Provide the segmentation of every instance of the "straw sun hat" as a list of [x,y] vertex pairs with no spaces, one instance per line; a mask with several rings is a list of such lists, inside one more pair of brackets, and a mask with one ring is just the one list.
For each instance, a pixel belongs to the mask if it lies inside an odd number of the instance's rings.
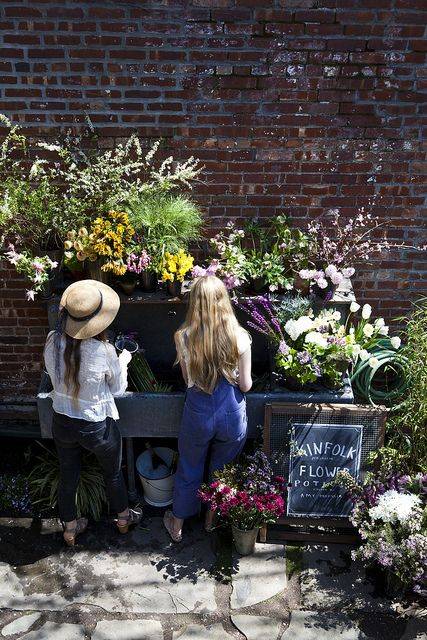
[[117,293],[110,287],[104,283],[93,280],[82,280],[72,284],[64,291],[59,306],[66,311],[64,329],[65,333],[76,339],[82,340],[96,336],[108,327],[116,316],[120,306],[120,299]]

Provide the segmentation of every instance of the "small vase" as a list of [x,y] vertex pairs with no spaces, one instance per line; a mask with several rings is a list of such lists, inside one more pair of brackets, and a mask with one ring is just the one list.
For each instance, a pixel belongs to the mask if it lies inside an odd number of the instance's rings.
[[254,528],[250,530],[242,530],[238,528],[234,525],[232,525],[232,532],[234,545],[236,550],[240,555],[245,556],[253,554],[255,549],[255,545],[259,531],[259,527]]
[[167,290],[170,295],[174,297],[180,297],[182,289],[182,282],[177,280],[173,281],[174,282],[168,281],[167,284]]
[[109,273],[101,270],[102,263],[99,259],[95,261],[87,261],[87,266],[89,277],[90,279],[98,281],[105,283],[109,283]]
[[136,285],[136,280],[122,280],[124,281],[120,281],[120,286],[123,291],[126,295],[131,295],[135,289]]
[[140,274],[140,284],[142,289],[147,292],[156,292],[158,285],[158,279],[157,274],[153,271],[145,271]]

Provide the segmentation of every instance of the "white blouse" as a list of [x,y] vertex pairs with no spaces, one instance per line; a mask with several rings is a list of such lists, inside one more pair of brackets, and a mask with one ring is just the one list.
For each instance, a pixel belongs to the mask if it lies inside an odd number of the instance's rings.
[[63,381],[65,338],[61,337],[60,372],[60,379],[56,381],[55,364],[54,332],[50,332],[44,352],[45,365],[54,389],[48,395],[52,398],[54,411],[68,416],[93,422],[103,421],[107,416],[117,420],[119,416],[113,396],[123,395],[127,387],[127,361],[124,352],[118,356],[113,345],[93,338],[81,341],[81,360],[79,373],[80,389],[77,397],[73,397],[69,389]]
[[[252,340],[251,336],[246,330],[239,326],[237,332],[237,345],[239,356],[240,357],[249,349],[251,348]],[[179,359],[183,359],[186,367],[188,381],[187,382],[187,387],[190,388],[196,383],[191,379],[189,371],[189,353],[187,347],[185,343],[185,339],[180,340],[179,349],[179,354],[178,352]],[[235,372],[236,383],[237,385],[238,375],[238,368]]]

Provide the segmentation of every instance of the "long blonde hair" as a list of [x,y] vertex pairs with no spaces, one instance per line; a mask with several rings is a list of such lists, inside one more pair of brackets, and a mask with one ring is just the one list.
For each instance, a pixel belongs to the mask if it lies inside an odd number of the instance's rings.
[[238,365],[239,355],[237,340],[237,336],[240,326],[235,316],[227,290],[222,281],[213,275],[206,275],[195,279],[191,287],[188,312],[184,323],[175,334],[175,341],[178,357],[178,361],[183,358],[183,351],[189,353],[186,362],[188,375],[198,387],[211,395],[221,377],[225,377],[230,383],[235,383],[235,370]]

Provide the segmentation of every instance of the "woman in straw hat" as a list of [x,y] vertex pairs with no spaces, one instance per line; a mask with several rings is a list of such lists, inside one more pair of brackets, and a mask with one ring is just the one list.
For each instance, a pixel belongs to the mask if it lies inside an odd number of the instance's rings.
[[60,462],[60,479],[58,491],[59,514],[63,523],[65,543],[73,547],[77,535],[83,532],[87,525],[87,518],[77,518],[76,505],[76,493],[80,475],[82,449],[93,452],[98,459],[104,476],[111,510],[117,513],[117,527],[121,533],[126,533],[130,525],[138,523],[141,518],[141,511],[129,509],[126,489],[121,469],[121,437],[115,421],[119,417],[113,396],[123,394],[127,386],[127,367],[132,355],[126,350],[117,356],[114,347],[107,342],[105,332],[116,316],[120,306],[120,299],[116,292],[104,283],[91,280],[84,280],[72,284],[65,291],[61,299],[57,327],[48,336],[44,354],[45,364],[53,385],[51,395],[53,402],[53,435]]

